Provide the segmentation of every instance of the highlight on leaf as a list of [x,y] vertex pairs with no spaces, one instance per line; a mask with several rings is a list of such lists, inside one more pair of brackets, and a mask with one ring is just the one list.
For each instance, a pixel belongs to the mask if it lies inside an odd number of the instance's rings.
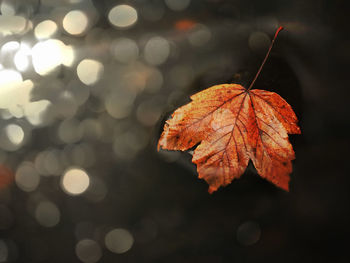
[[238,84],[226,84],[216,85],[191,96],[191,102],[177,109],[166,123],[158,143],[158,149],[175,150],[185,151],[199,144],[194,151],[192,161],[197,165],[198,177],[204,179],[209,185],[209,193],[216,191],[219,187],[230,184],[233,179],[238,178],[243,174],[250,159],[254,165],[259,175],[288,192],[290,179],[289,175],[292,171],[292,161],[295,157],[294,151],[288,139],[288,134],[300,134],[297,117],[289,104],[280,96],[276,93],[252,88],[269,55],[275,40],[282,27],[279,27],[276,32],[268,51],[256,75],[248,89]]

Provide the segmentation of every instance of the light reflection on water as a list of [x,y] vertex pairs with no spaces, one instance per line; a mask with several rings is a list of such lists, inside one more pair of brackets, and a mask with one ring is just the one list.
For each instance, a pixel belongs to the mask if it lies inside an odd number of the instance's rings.
[[[25,228],[43,231],[63,228],[62,236],[75,242],[66,242],[57,237],[67,251],[75,251],[75,258],[83,262],[102,262],[106,254],[132,254],[138,243],[144,244],[155,240],[161,231],[155,220],[146,216],[128,223],[128,210],[134,200],[128,196],[134,175],[122,167],[135,166],[135,161],[151,143],[163,113],[173,107],[194,82],[197,76],[208,70],[213,63],[212,58],[208,59],[202,54],[216,43],[215,30],[205,20],[187,19],[187,12],[195,2],[190,0],[140,1],[126,1],[127,4],[113,4],[100,7],[89,0],[30,0],[24,1],[1,1],[0,10],[0,162],[16,171],[0,194],[1,212],[6,216],[1,227],[11,229],[17,217],[19,225],[24,224]],[[244,245],[252,245],[260,239],[260,225],[247,223],[241,225],[237,231],[237,240]],[[16,258],[18,253],[13,240],[0,239],[0,263]],[[254,32],[249,36],[248,45],[253,51],[263,48],[269,39],[262,32]],[[13,197],[11,187],[21,192],[26,208],[18,215],[8,207]],[[47,252],[40,251],[41,245],[34,242],[28,253],[34,257],[29,260],[50,260]],[[179,152],[159,152],[158,157],[166,162],[176,162],[180,157]],[[117,196],[118,205],[110,204],[111,197]],[[74,225],[75,231],[64,229],[68,225]],[[110,168],[111,163],[117,167],[116,171]],[[179,27],[181,21],[191,21]],[[148,175],[140,173],[139,177]]]
[[[191,0],[172,1],[168,0],[161,5],[154,3],[147,5],[141,2],[137,5],[122,4],[108,7],[105,14],[99,13],[90,0],[68,0],[62,1],[44,0],[40,2],[32,0],[27,3],[28,13],[17,12],[24,9],[21,2],[2,1],[0,20],[0,115],[5,124],[0,126],[0,146],[3,150],[1,161],[11,160],[11,165],[15,165],[14,185],[28,195],[26,212],[40,227],[53,228],[63,226],[68,215],[62,200],[82,200],[86,203],[97,204],[104,203],[113,190],[106,180],[108,173],[101,168],[102,156],[98,149],[107,146],[108,158],[120,162],[132,162],[149,144],[152,132],[167,105],[168,99],[163,94],[164,90],[177,88],[184,89],[193,81],[194,72],[191,66],[186,64],[175,66],[178,53],[177,45],[187,42],[197,47],[205,45],[211,38],[210,29],[203,24],[197,26],[191,31],[185,33],[180,42],[166,32],[145,32],[133,33],[147,21],[154,22],[162,19],[167,12],[181,12],[189,7]],[[111,228],[105,231],[106,225],[89,224],[89,228],[83,227],[84,218],[75,219],[79,229],[75,246],[76,257],[83,262],[98,262],[107,250],[116,254],[128,253],[135,241],[133,233],[125,227]],[[0,240],[0,261],[15,257],[15,252],[9,248],[11,241]],[[151,229],[139,229],[141,242],[155,238],[156,223],[151,221]],[[8,157],[6,151],[27,152],[18,161]],[[48,253],[32,250],[34,257],[42,259],[49,257]],[[104,16],[111,26],[100,27],[97,20]],[[78,212],[80,208],[70,214]]]

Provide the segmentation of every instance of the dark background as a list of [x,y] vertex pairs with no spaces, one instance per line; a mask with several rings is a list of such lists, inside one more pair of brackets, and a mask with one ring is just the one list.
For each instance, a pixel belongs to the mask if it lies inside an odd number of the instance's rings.
[[[349,67],[350,47],[346,1],[338,0],[329,1],[321,0],[300,1],[270,0],[266,1],[192,0],[188,8],[180,12],[171,11],[162,1],[125,1],[141,13],[150,7],[162,9],[164,13],[161,19],[153,22],[140,16],[136,26],[121,32],[109,25],[107,12],[120,1],[97,0],[92,2],[100,15],[93,27],[110,36],[132,36],[142,46],[142,39],[149,34],[161,35],[177,44],[176,54],[159,67],[164,77],[163,87],[153,94],[139,93],[135,101],[132,112],[124,119],[109,118],[103,132],[105,139],[113,126],[125,131],[143,129],[147,135],[145,146],[129,157],[127,153],[121,156],[113,152],[113,142],[86,138],[72,144],[89,143],[95,155],[95,162],[85,170],[99,177],[106,187],[107,194],[97,202],[83,196],[69,196],[61,190],[59,177],[42,176],[39,187],[33,192],[22,192],[15,183],[0,189],[0,239],[5,242],[8,252],[6,262],[79,262],[76,252],[76,244],[80,239],[87,238],[96,241],[101,250],[100,262],[337,262],[349,262],[348,250],[350,233],[348,157],[349,159],[349,88],[346,83]],[[257,175],[251,164],[242,177],[211,195],[207,193],[207,184],[198,178],[189,153],[156,152],[156,144],[165,121],[171,112],[188,101],[191,94],[220,83],[239,83],[247,87],[254,76],[266,52],[268,43],[262,42],[256,46],[249,46],[249,36],[257,31],[266,33],[271,39],[278,25],[284,26],[268,61],[254,87],[276,92],[290,103],[300,120],[302,134],[289,136],[296,153],[289,193],[277,188]],[[14,171],[23,160],[35,160],[36,153],[50,149],[64,150],[69,143],[57,142],[53,135],[62,119],[57,118],[44,127],[32,129],[30,140],[19,150],[3,152],[7,155],[3,165]],[[34,200],[48,199],[56,204],[60,212],[60,222],[52,228],[39,225],[28,206]],[[175,24],[184,18],[204,25],[211,30],[211,38],[207,44],[198,48],[189,46],[186,37],[189,31],[176,29]],[[134,243],[130,250],[123,254],[114,254],[106,248],[104,238],[111,228],[125,228],[133,235]],[[161,105],[156,122],[143,128],[136,116],[136,108],[145,100]],[[94,92],[79,110],[75,118],[81,119],[106,113],[90,111],[91,105],[100,105],[102,97]],[[62,76],[36,77],[38,86],[46,79],[60,78],[66,83],[75,69],[65,68]],[[189,66],[194,73],[186,80],[173,73],[173,68],[180,65],[185,74]],[[49,8],[38,2],[29,18],[45,15]],[[84,46],[85,36],[66,36],[64,42]],[[114,73],[112,66],[104,74],[102,84],[114,85],[108,77]],[[105,53],[101,50],[100,57],[108,65]],[[78,224],[82,230],[77,231]],[[40,94],[40,86],[36,91]]]

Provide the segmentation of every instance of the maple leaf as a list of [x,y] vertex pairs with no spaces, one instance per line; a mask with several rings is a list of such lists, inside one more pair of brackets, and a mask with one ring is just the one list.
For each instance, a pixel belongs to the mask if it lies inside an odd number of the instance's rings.
[[282,27],[277,30],[262,64],[248,89],[238,84],[226,84],[216,85],[191,96],[191,102],[177,109],[166,123],[158,144],[158,149],[177,150],[185,151],[199,144],[193,154],[192,162],[196,164],[199,177],[205,180],[209,185],[209,193],[216,191],[219,187],[230,184],[233,179],[238,178],[243,174],[251,159],[259,175],[281,188],[287,191],[289,190],[289,175],[292,171],[292,161],[295,157],[294,151],[288,139],[288,134],[300,134],[297,117],[289,104],[276,93],[263,90],[251,89],[268,57],[275,40]]

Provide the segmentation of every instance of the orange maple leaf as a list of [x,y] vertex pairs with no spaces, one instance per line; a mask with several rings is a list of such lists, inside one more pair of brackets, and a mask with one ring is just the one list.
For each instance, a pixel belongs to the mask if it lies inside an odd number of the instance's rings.
[[290,105],[276,93],[257,89],[251,90],[254,83],[268,57],[275,40],[282,27],[280,27],[276,32],[269,49],[259,70],[248,89],[238,84],[228,84],[216,85],[191,96],[192,102],[179,108],[172,114],[172,118],[167,121],[158,143],[158,149],[177,150],[185,151],[200,143],[194,151],[192,162],[196,164],[199,177],[204,179],[209,185],[209,194],[215,191],[221,186],[228,185],[233,179],[238,178],[243,174],[251,159],[259,175],[281,188],[287,191],[289,190],[289,175],[292,171],[292,161],[295,157],[294,151],[288,139],[288,134],[301,134],[297,122],[297,118]]

